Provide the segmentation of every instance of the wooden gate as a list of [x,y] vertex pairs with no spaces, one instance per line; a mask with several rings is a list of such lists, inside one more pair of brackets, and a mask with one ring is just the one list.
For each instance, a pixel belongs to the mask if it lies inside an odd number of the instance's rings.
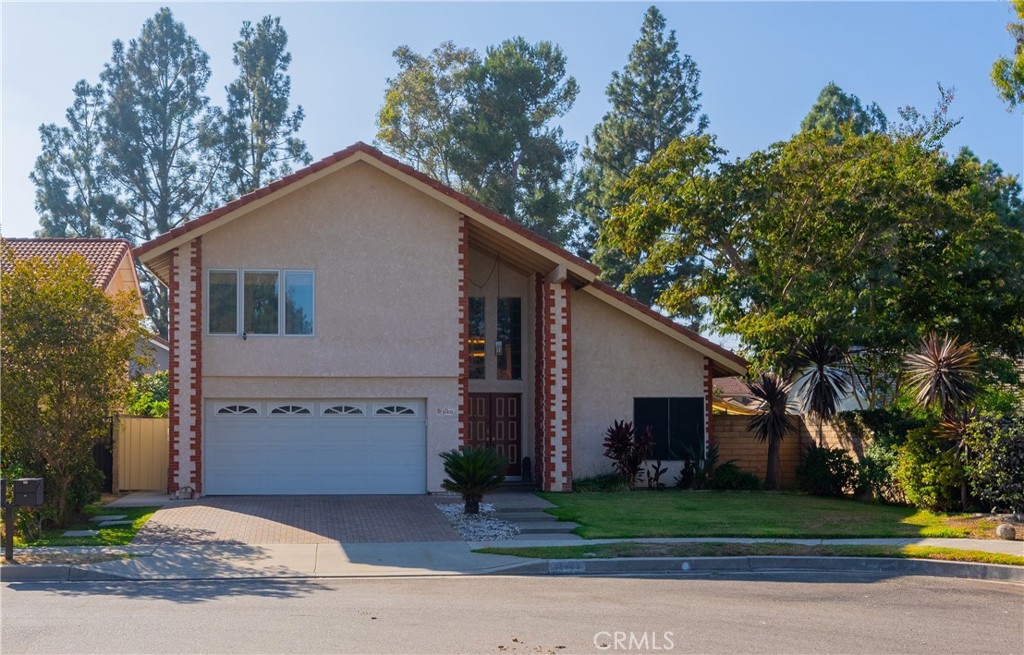
[[153,490],[166,490],[168,475],[168,419],[130,416],[120,416],[115,420],[114,435],[114,482],[113,486],[115,491]]

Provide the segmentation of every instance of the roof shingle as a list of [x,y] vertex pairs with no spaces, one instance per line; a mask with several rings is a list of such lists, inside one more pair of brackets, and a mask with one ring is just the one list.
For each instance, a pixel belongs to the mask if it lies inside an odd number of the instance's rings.
[[[131,252],[131,246],[127,241],[118,239],[88,238],[6,238],[2,241],[10,247],[18,259],[37,257],[48,259],[61,255],[77,253],[83,256],[92,269],[92,281],[97,287],[106,290],[123,258]],[[5,250],[0,262],[2,272],[7,275],[13,268],[13,261],[8,261]]]

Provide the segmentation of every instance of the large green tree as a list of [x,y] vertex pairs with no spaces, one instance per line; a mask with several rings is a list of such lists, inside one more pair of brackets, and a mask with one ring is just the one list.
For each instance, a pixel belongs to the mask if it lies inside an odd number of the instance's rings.
[[443,43],[426,56],[415,53],[405,45],[392,52],[400,68],[399,75],[387,80],[384,104],[378,114],[378,141],[417,169],[455,188],[461,185],[452,163],[455,117],[466,109],[466,88],[470,70],[481,63],[478,53],[471,48],[459,48],[450,41]]
[[[634,43],[624,69],[614,72],[605,92],[611,107],[595,127],[589,142],[583,149],[575,210],[587,224],[580,250],[582,255],[593,258],[604,270],[605,279],[614,285],[621,285],[629,271],[642,259],[643,254],[628,259],[617,249],[597,244],[597,236],[612,207],[624,201],[617,187],[637,165],[648,163],[656,153],[675,139],[688,135],[701,134],[707,128],[708,118],[700,113],[699,68],[689,55],[681,55],[675,30],[668,30],[665,18],[656,6],[651,6],[645,13],[638,40]],[[666,270],[665,274],[633,277],[627,290],[644,303],[652,304],[666,284],[691,268],[685,265],[682,270]]]
[[0,417],[0,435],[6,468],[15,465],[23,474],[44,477],[48,516],[60,526],[89,498],[90,484],[96,474],[91,451],[97,439],[106,433],[110,415],[118,410],[128,387],[128,364],[134,355],[136,342],[144,336],[136,311],[138,302],[127,293],[111,298],[93,284],[90,266],[81,255],[74,254],[47,261],[40,258],[19,259],[4,246],[3,257],[11,263],[0,292],[3,309],[0,324],[4,336],[0,349],[3,377],[3,411]]
[[983,348],[1016,355],[1024,351],[1024,234],[999,220],[993,194],[983,193],[985,175],[980,164],[967,158],[948,159],[933,143],[935,134],[909,131],[857,135],[847,128],[839,141],[823,130],[798,133],[794,138],[730,163],[710,136],[690,137],[675,142],[633,173],[621,189],[631,199],[608,220],[607,239],[628,253],[643,250],[652,253],[639,272],[658,272],[661,268],[699,256],[704,265],[698,275],[680,279],[660,296],[661,303],[676,314],[706,316],[721,330],[739,335],[759,364],[766,367],[785,365],[792,356],[792,345],[823,333],[845,350],[878,355],[890,367],[876,366],[877,384],[895,377],[899,354],[932,328],[953,332]]
[[[166,7],[144,23],[140,36],[126,44],[115,40],[112,58],[100,75],[107,92],[104,129],[105,162],[117,187],[125,212],[109,223],[111,233],[135,243],[148,240],[181,224],[222,199],[214,194],[223,162],[218,113],[212,109],[205,91],[211,74],[207,55]],[[166,290],[151,279],[144,284],[146,308],[162,335],[167,333]]]
[[875,103],[864,106],[856,95],[846,93],[835,82],[831,82],[824,87],[810,110],[801,123],[801,130],[824,130],[833,134],[836,139],[841,138],[843,126],[848,124],[854,134],[861,135],[874,131],[881,132],[886,130],[888,123],[886,116],[879,106]]
[[518,36],[488,49],[482,59],[476,52],[445,43],[425,57],[403,47],[394,51],[402,72],[388,82],[385,103],[378,115],[378,142],[417,168],[453,186],[555,242],[564,244],[574,230],[566,218],[568,211],[568,188],[576,147],[553,122],[570,109],[578,93],[577,81],[566,74],[564,53],[558,46],[544,41],[533,44]]
[[293,164],[308,164],[311,160],[305,142],[296,136],[304,118],[302,106],[289,113],[291,80],[287,72],[292,56],[287,50],[288,37],[278,18],[265,16],[254,26],[249,20],[243,23],[238,40],[233,45],[233,62],[239,69],[238,77],[227,87],[227,107],[225,119],[225,147],[228,157],[227,172],[230,195],[244,195],[290,172]]
[[1007,29],[1014,41],[1014,57],[999,57],[993,64],[991,71],[991,77],[999,95],[1007,104],[1010,110],[1024,104],[1024,0],[1011,0],[1012,10],[1016,13],[1017,21],[1008,23]]
[[106,222],[112,217],[117,205],[109,172],[102,162],[103,141],[104,91],[100,85],[91,85],[83,80],[74,85],[74,102],[65,113],[66,127],[51,123],[39,127],[42,150],[29,177],[37,188],[35,204],[40,220],[40,229],[37,234],[44,237],[101,237]]

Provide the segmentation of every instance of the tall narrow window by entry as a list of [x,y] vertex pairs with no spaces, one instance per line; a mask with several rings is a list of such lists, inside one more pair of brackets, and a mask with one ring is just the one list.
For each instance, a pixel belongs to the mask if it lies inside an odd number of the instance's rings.
[[522,335],[521,312],[521,298],[506,297],[498,299],[497,326],[497,333],[495,347],[497,358],[497,380],[522,380],[521,349]]
[[485,299],[480,297],[470,297],[469,302],[469,310],[468,323],[469,330],[468,343],[469,369],[468,373],[470,379],[485,379],[485,360],[486,350],[485,327]]

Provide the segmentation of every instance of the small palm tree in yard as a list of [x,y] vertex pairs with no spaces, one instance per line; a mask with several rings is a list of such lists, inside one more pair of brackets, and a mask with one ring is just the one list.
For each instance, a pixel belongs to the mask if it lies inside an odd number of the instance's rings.
[[757,379],[747,384],[753,396],[759,400],[761,404],[758,414],[750,419],[749,428],[758,440],[768,444],[768,458],[765,485],[766,489],[775,489],[779,487],[780,451],[781,442],[791,427],[791,418],[788,412],[790,383],[775,373],[764,373]]
[[465,501],[465,514],[478,514],[481,501],[485,494],[495,490],[503,484],[505,479],[501,471],[507,464],[505,458],[491,448],[470,447],[462,451],[456,450],[441,453],[447,478],[442,482],[442,488],[460,494]]
[[[940,338],[937,333],[932,332],[922,340],[918,351],[904,356],[904,367],[908,381],[914,391],[916,403],[923,408],[938,407],[940,414],[939,436],[949,440],[961,462],[966,462],[965,438],[967,425],[973,415],[972,403],[975,397],[978,356],[971,344],[959,344],[956,338],[948,336]],[[967,484],[965,479],[961,484],[961,502],[965,509],[968,502]]]
[[798,381],[801,410],[814,416],[817,420],[818,445],[823,447],[823,422],[835,415],[842,400],[851,392],[852,388],[845,365],[845,354],[842,349],[828,342],[821,334],[801,349],[799,358],[804,362],[805,367]]

